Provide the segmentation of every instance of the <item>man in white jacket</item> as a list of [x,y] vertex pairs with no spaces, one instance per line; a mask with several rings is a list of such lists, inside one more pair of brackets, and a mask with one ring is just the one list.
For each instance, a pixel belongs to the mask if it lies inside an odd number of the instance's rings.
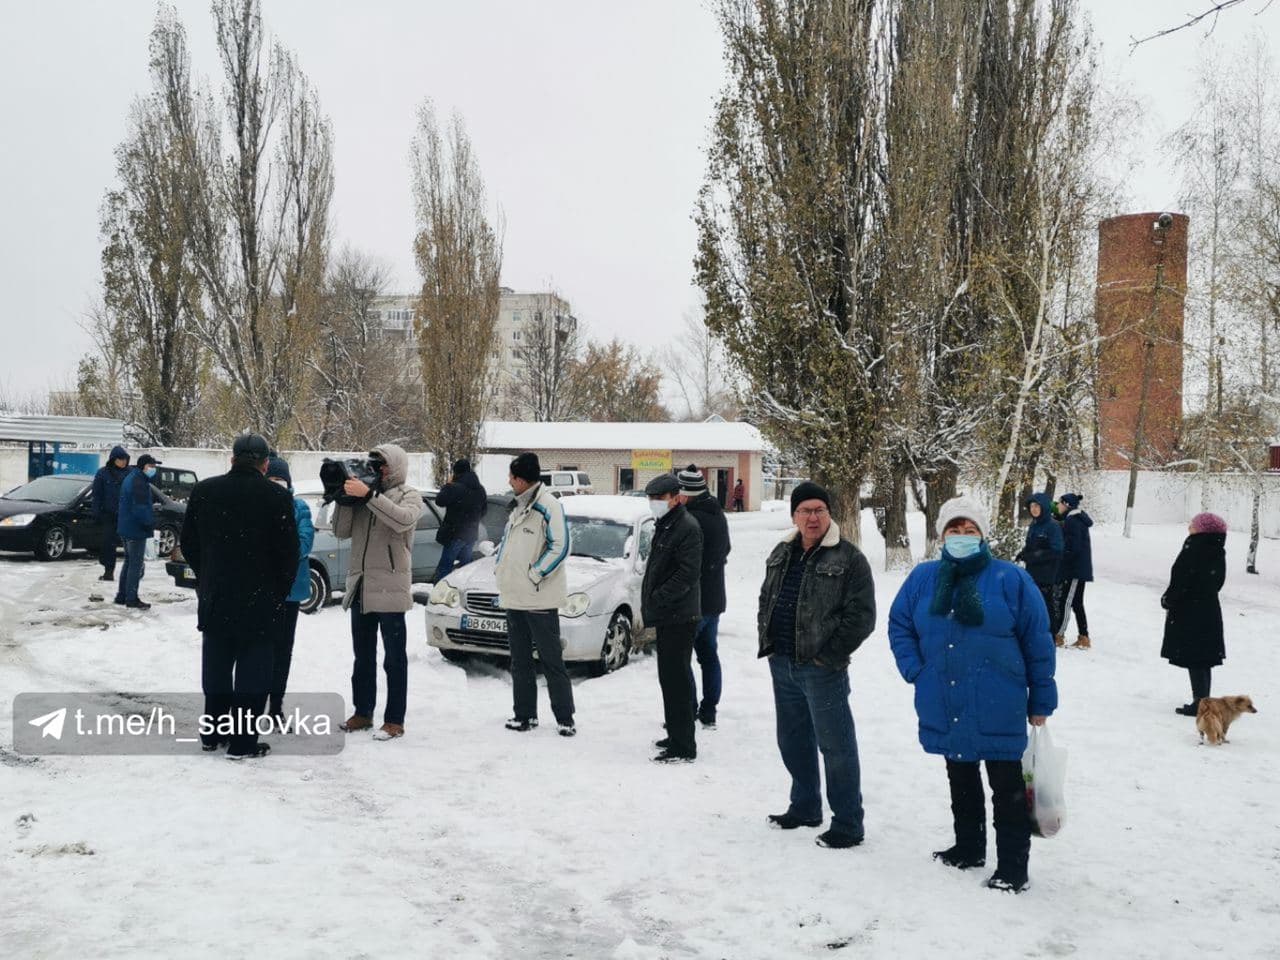
[[570,549],[569,528],[560,503],[540,481],[541,468],[537,455],[526,451],[511,461],[510,482],[517,499],[497,552],[496,575],[500,604],[507,614],[514,707],[507,729],[525,732],[537,726],[537,686],[532,653],[536,647],[547,684],[549,696],[560,736],[575,735],[573,691],[563,661],[558,611],[567,598],[566,562]]

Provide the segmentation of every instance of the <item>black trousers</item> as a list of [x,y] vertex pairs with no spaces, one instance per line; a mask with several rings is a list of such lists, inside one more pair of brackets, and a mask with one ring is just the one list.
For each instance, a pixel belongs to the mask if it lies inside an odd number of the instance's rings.
[[1055,636],[1059,633],[1061,626],[1061,609],[1059,597],[1059,584],[1037,584],[1045,604],[1049,621],[1050,633]]
[[258,743],[256,717],[264,712],[272,678],[273,638],[270,634],[249,636],[238,633],[206,630],[203,634],[202,667],[202,685],[205,698],[205,718],[202,722],[201,739],[206,746],[228,741],[228,754],[249,754]]
[[1058,632],[1065,632],[1069,622],[1067,618],[1067,610],[1071,611],[1075,618],[1078,634],[1082,636],[1088,636],[1089,632],[1087,617],[1084,604],[1084,597],[1087,581],[1073,579],[1058,585],[1060,596],[1059,627]]
[[1192,692],[1193,700],[1197,705],[1201,699],[1210,696],[1211,684],[1211,667],[1192,667],[1188,668]]
[[[986,760],[987,775],[991,790],[997,853],[997,874],[1004,879],[1017,882],[1026,880],[1031,834],[1021,762]],[[957,847],[966,854],[985,857],[986,845],[984,796],[978,762],[961,762],[946,760],[951,796],[951,802]]]
[[689,681],[694,641],[699,622],[695,620],[690,622],[656,626],[656,637],[659,681],[662,693],[669,752],[690,757],[696,756],[694,711],[689,692]]
[[507,610],[508,637],[513,688],[513,714],[516,719],[536,719],[538,714],[537,689],[533,652],[536,647],[546,681],[553,714],[558,723],[572,725],[574,716],[574,704],[572,686],[564,664],[557,610]]
[[117,531],[117,517],[109,514],[104,520],[100,521],[101,531],[99,554],[99,560],[104,569],[104,575],[114,576],[117,558],[117,548],[119,544],[119,539]]
[[276,637],[273,652],[272,682],[269,700],[269,713],[277,716],[283,713],[283,699],[286,689],[291,663],[300,604],[296,601],[286,601],[280,630]]

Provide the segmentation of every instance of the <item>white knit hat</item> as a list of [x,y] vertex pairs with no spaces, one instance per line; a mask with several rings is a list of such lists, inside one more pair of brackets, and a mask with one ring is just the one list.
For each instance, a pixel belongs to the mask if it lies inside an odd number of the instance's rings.
[[989,531],[989,522],[987,512],[977,501],[965,495],[961,495],[945,502],[940,509],[936,524],[936,529],[938,536],[942,536],[948,524],[959,517],[970,520],[977,525],[985,538]]

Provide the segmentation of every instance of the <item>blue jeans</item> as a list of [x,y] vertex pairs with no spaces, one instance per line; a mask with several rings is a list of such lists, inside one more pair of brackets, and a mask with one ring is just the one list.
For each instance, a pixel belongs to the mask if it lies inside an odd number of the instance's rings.
[[138,601],[138,589],[145,570],[144,560],[146,539],[123,539],[124,557],[115,600],[122,603],[133,603]]
[[407,632],[404,612],[382,613],[363,613],[358,597],[350,607],[354,659],[352,679],[352,696],[355,714],[372,719],[377,697],[376,666],[378,634],[381,630],[384,649],[384,668],[387,684],[387,703],[383,716],[384,723],[403,725],[407,698],[407,655],[406,646]]
[[821,820],[823,812],[818,763],[820,749],[825,770],[827,799],[832,811],[832,830],[859,838],[864,834],[864,816],[860,786],[860,769],[854,724],[848,701],[850,691],[847,670],[831,670],[813,663],[797,664],[789,657],[771,656],[769,660],[772,675],[776,712],[778,746],[785,766],[792,778],[789,813],[808,820]]
[[435,574],[434,581],[438,582],[454,570],[455,562],[464,565],[471,563],[475,542],[470,540],[454,539],[443,547],[440,559]]
[[719,614],[703,616],[699,622],[694,641],[694,650],[702,675],[703,698],[699,708],[696,677],[691,666],[689,672],[689,679],[696,716],[705,721],[714,721],[722,689],[722,674],[718,654],[718,632]]

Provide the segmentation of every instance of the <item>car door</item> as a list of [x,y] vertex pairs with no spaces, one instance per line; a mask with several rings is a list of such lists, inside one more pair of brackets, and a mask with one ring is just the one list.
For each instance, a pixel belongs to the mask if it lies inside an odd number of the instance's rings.
[[412,578],[414,582],[431,582],[439,563],[443,547],[435,540],[442,520],[432,499],[424,497],[424,508],[415,528],[412,549]]
[[481,525],[480,533],[477,543],[487,541],[496,547],[503,536],[510,513],[510,501],[502,498],[496,498],[490,497],[487,502]]
[[99,550],[102,542],[102,527],[93,514],[91,488],[82,492],[68,507],[66,513],[71,542],[73,546],[95,551]]

